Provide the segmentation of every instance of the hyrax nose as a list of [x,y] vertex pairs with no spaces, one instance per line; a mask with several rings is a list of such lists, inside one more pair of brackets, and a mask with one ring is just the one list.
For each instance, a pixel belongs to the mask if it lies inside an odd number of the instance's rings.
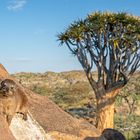
[[7,91],[8,93],[9,89],[8,87],[3,87],[2,91],[6,94]]

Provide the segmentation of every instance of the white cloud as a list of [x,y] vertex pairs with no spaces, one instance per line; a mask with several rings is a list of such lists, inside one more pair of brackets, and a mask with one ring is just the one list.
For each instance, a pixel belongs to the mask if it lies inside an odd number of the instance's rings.
[[27,2],[27,0],[10,0],[8,4],[7,9],[11,11],[17,11],[22,10],[25,5]]

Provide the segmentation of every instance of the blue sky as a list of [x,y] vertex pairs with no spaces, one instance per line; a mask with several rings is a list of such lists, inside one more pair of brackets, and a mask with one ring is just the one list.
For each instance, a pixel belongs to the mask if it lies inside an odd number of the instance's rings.
[[135,15],[140,16],[140,0],[78,0],[0,0],[0,53],[0,63],[2,63],[10,73],[21,72],[21,71],[32,72],[37,72],[54,71],[56,72],[82,69],[79,63],[76,58],[72,56],[68,49],[65,47],[59,47],[59,43],[56,36],[59,32],[63,31],[72,22],[77,19],[85,18],[87,14],[91,13],[95,11],[116,11],[114,12],[122,11],[134,14]]

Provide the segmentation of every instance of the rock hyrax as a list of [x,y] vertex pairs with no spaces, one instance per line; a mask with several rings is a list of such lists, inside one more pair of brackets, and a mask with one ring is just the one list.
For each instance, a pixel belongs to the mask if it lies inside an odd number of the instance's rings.
[[16,112],[17,113],[23,114],[23,119],[26,120],[27,120],[28,105],[28,101],[27,97],[25,93],[13,80],[9,79],[4,79],[0,84],[0,113],[5,115],[7,121],[10,126],[10,124],[12,119]]

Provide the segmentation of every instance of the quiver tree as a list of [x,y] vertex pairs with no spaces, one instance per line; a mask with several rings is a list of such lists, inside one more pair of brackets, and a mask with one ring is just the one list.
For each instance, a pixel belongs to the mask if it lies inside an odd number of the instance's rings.
[[[130,78],[136,70],[140,65],[140,18],[124,13],[111,13],[105,12],[106,13],[96,12],[86,17],[86,19],[77,21],[71,24],[64,32],[59,34],[57,38],[61,41],[61,45],[65,44],[73,54],[77,57],[85,72],[90,84],[94,91],[96,97],[97,103],[97,127],[101,132],[105,128],[113,128],[114,112],[114,103],[116,96],[121,88],[128,82]],[[95,69],[98,73],[98,77],[96,79],[91,72]]]

